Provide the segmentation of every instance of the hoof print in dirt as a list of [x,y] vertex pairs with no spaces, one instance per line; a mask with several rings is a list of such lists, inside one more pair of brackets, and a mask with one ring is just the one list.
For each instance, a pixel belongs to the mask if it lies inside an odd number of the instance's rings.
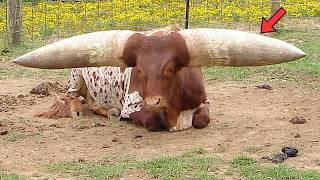
[[53,93],[59,93],[64,92],[64,88],[57,82],[53,83],[48,82],[44,82],[42,83],[41,83],[37,86],[33,88],[30,92],[32,94],[36,94],[43,95],[47,96],[52,94]]
[[264,84],[257,85],[256,87],[259,89],[273,90],[273,88],[269,85],[264,83]]
[[293,124],[303,124],[307,122],[305,118],[304,117],[300,117],[296,116],[294,117],[290,120],[288,121],[291,122]]
[[283,153],[287,154],[288,157],[296,157],[298,152],[299,151],[295,148],[290,146],[285,146],[287,147],[283,147],[282,150]]

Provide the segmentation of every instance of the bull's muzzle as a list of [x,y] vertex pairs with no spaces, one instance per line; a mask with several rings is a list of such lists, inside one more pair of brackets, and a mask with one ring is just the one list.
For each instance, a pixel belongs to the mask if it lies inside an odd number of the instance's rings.
[[160,96],[152,96],[154,97],[149,97],[145,98],[144,103],[146,110],[150,112],[160,112],[164,111],[165,106],[166,106],[162,97]]

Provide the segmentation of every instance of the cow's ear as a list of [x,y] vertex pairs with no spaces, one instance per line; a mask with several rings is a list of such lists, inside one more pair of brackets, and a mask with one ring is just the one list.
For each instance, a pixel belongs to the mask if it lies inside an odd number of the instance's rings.
[[125,64],[129,67],[133,67],[136,66],[137,56],[139,50],[142,42],[145,36],[139,33],[135,33],[130,37],[128,39],[125,46],[124,47],[121,59],[122,59]]

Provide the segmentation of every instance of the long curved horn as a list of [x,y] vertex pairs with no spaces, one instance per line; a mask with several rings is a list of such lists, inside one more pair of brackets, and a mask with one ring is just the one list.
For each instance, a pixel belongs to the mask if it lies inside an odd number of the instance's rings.
[[135,33],[135,32],[127,30],[115,30],[111,31],[104,31],[85,34],[76,36],[53,43],[40,48],[30,52],[14,60],[13,62],[20,65],[34,68],[57,69],[80,67],[99,66],[116,66],[125,67],[125,64],[121,60],[122,52],[126,42],[131,35]]
[[190,66],[258,66],[274,64],[295,60],[305,56],[305,52],[290,44],[280,40],[256,34],[233,30],[217,29],[203,29],[193,29],[183,30],[178,32],[185,38],[190,55]]

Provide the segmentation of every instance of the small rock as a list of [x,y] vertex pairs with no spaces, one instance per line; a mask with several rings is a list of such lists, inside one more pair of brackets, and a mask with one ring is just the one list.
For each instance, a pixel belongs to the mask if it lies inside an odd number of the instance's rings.
[[80,158],[79,157],[78,162],[82,163],[86,161],[85,160],[84,158]]
[[263,89],[270,90],[274,89],[269,85],[267,84],[262,84],[255,86],[259,89]]
[[118,142],[119,139],[116,137],[115,136],[112,140],[112,142]]
[[22,94],[20,94],[16,97],[21,98],[23,98],[26,97]]
[[297,133],[294,135],[294,138],[301,138],[301,135]]
[[101,147],[103,148],[110,148],[111,146],[107,144],[106,144]]
[[293,124],[303,124],[307,122],[305,118],[304,117],[300,117],[296,116],[294,117],[290,120],[288,121],[291,122]]
[[4,135],[8,134],[8,130],[4,129],[0,129],[0,135]]
[[96,126],[104,127],[108,125],[107,124],[102,122],[96,122]]
[[136,136],[133,137],[135,138],[142,138],[144,136],[140,135],[136,135]]

